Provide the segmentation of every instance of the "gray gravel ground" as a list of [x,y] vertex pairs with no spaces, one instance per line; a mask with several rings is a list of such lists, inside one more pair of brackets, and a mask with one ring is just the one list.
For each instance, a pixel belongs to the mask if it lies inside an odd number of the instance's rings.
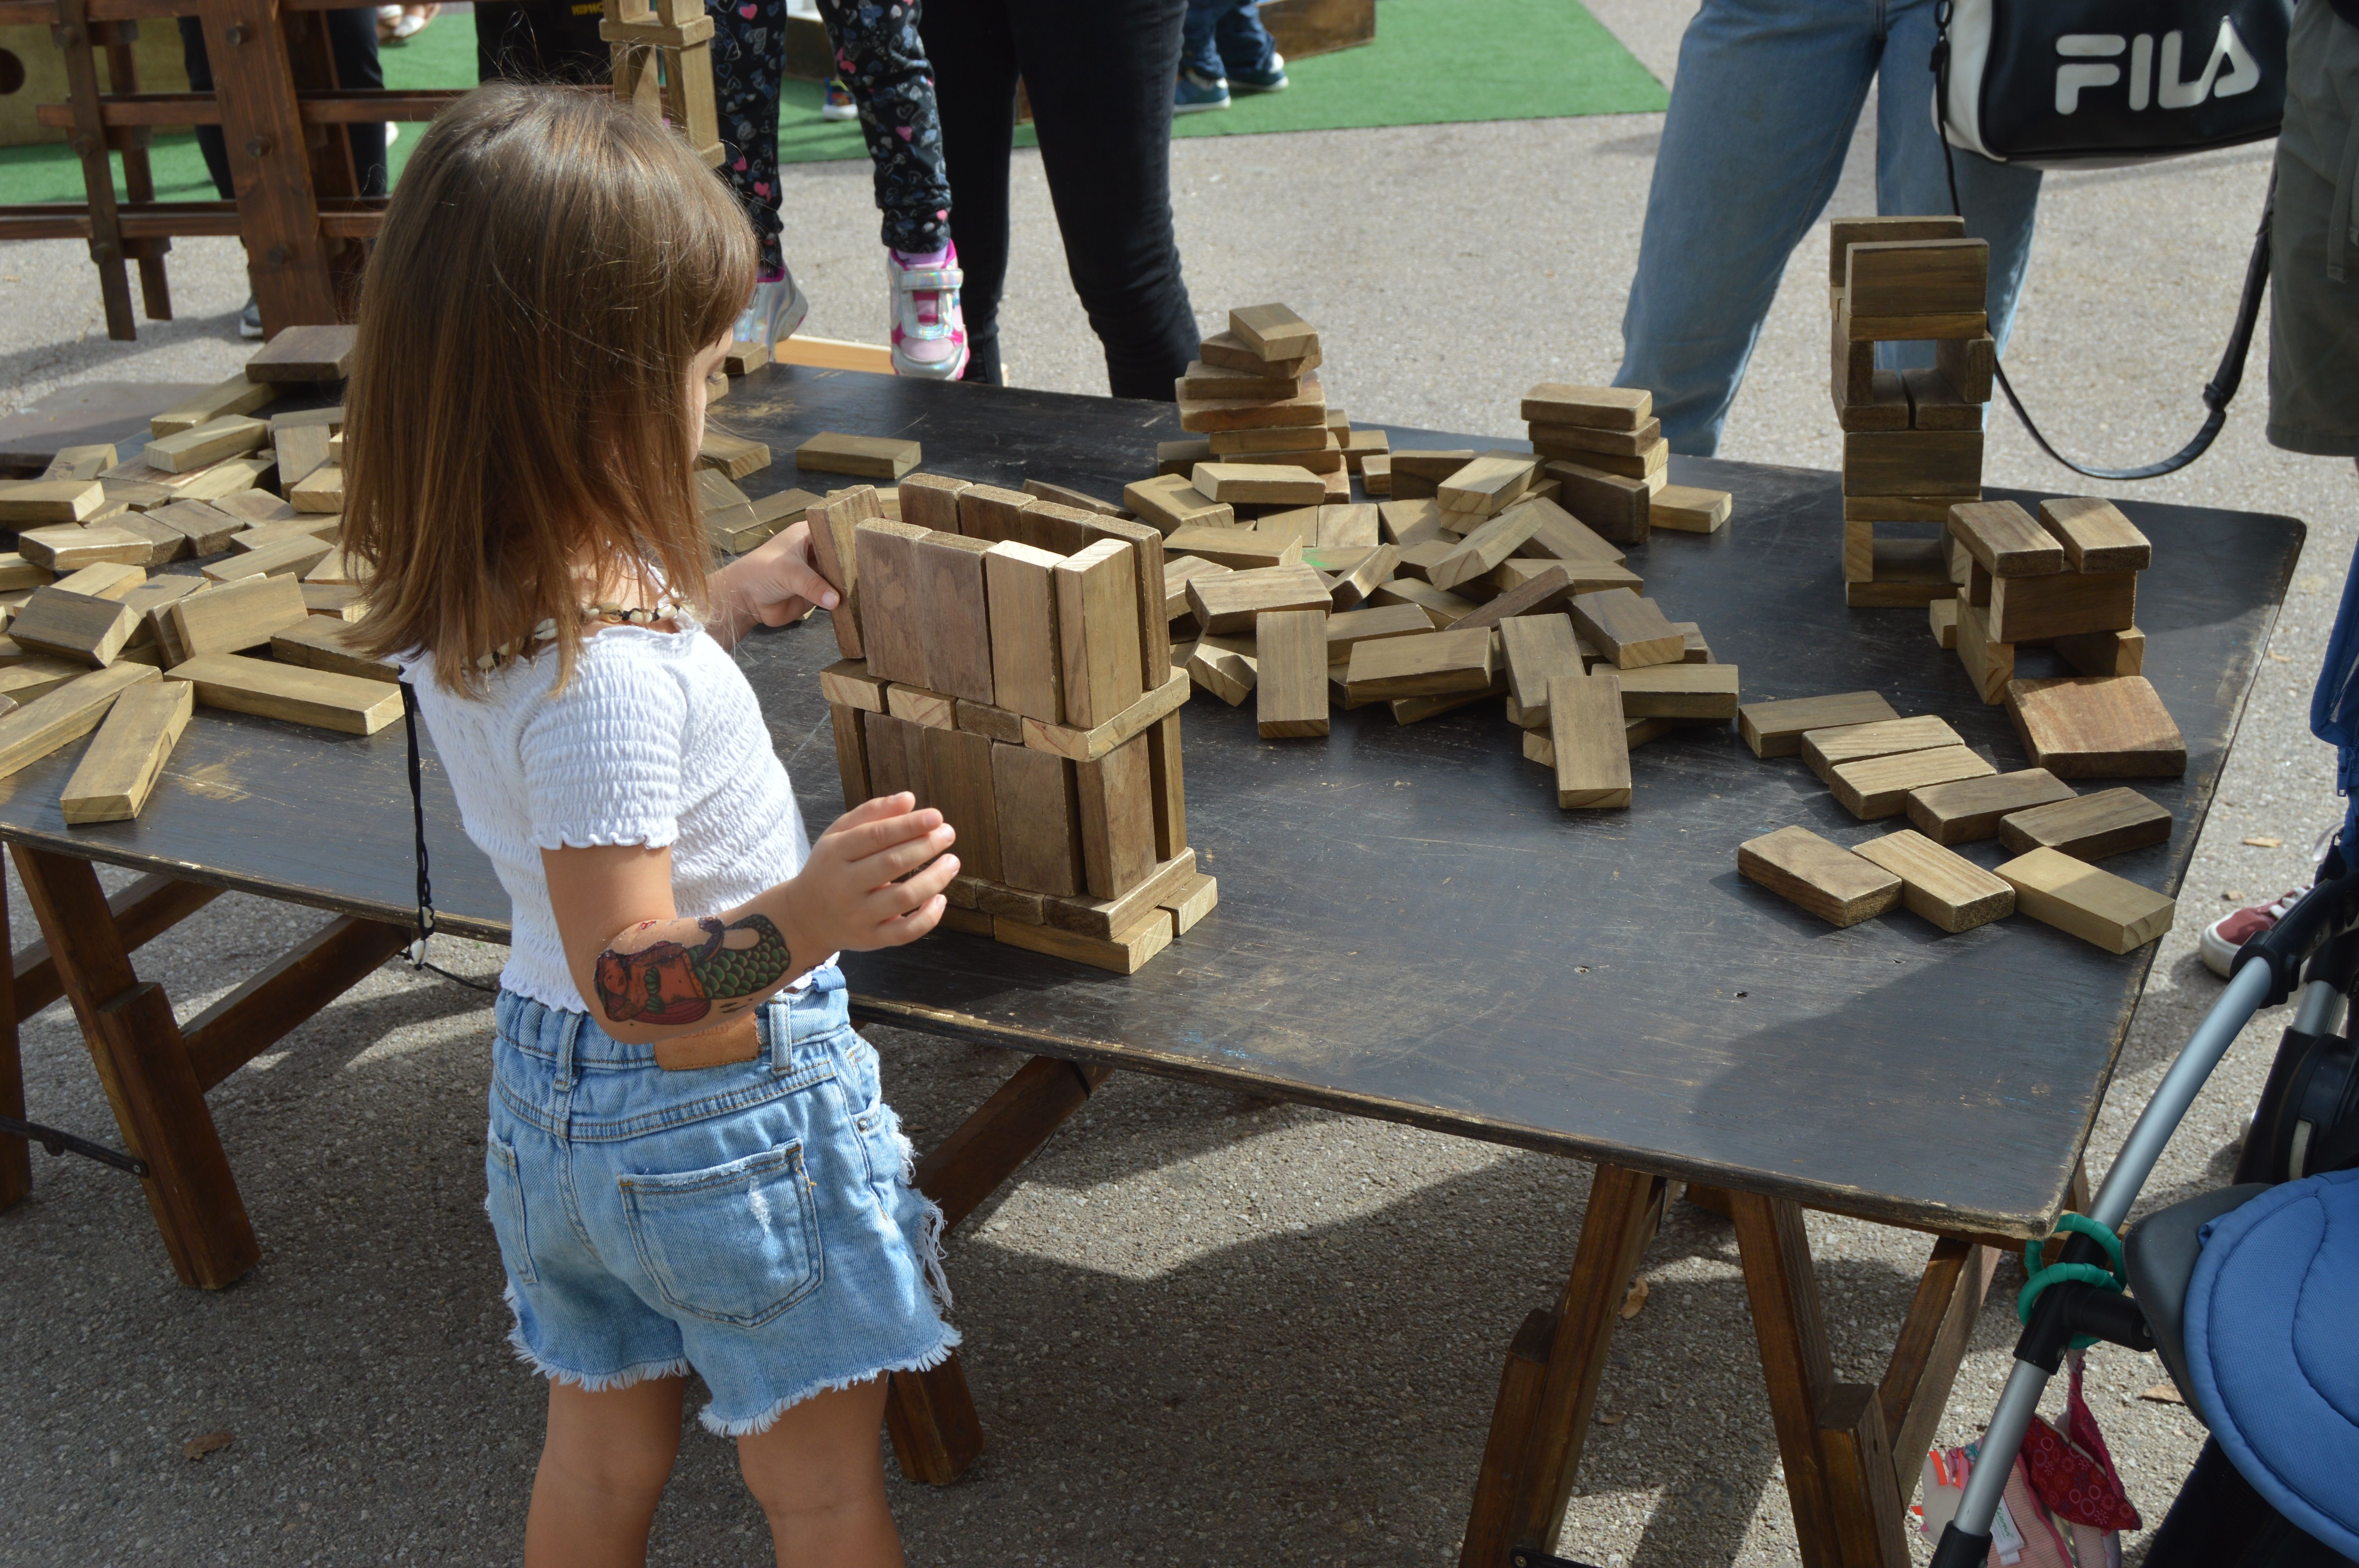
[[[951,1247],[969,1369],[992,1446],[969,1481],[947,1490],[893,1486],[913,1563],[1395,1563],[1451,1562],[1504,1348],[1523,1314],[1559,1289],[1588,1186],[1585,1168],[1384,1125],[1122,1076]],[[480,1209],[487,1011],[472,992],[384,970],[211,1097],[266,1253],[236,1288],[213,1295],[177,1288],[134,1184],[82,1162],[40,1162],[35,1196],[0,1222],[0,1564],[512,1561],[539,1426],[539,1386],[506,1358],[496,1256]],[[1509,435],[1525,384],[1609,374],[1660,119],[1653,115],[1179,142],[1174,192],[1192,294],[1208,324],[1231,304],[1285,297],[1323,329],[1335,400],[1364,419]],[[2012,363],[2021,387],[2068,449],[2120,463],[2176,446],[2223,338],[2266,174],[2267,151],[2249,148],[2137,170],[2051,178]],[[1617,1339],[1582,1480],[1561,1550],[1614,1568],[1797,1561],[1730,1229],[1682,1205],[1645,1260],[1652,1293]],[[2314,531],[2092,1148],[2099,1168],[2218,987],[2193,955],[2202,923],[2304,879],[2310,837],[2336,816],[2328,752],[2307,735],[2305,706],[2353,545],[2350,465],[2277,453],[2262,442],[2264,344],[2228,434],[2190,474],[2122,492],[2294,514]],[[109,344],[85,265],[66,243],[21,244],[0,255],[0,408],[81,382],[217,378],[244,358],[232,324],[245,288],[230,243],[197,239],[174,252],[182,320]],[[1797,255],[1730,428],[1724,456],[1824,468],[1839,452],[1825,395],[1821,241]],[[836,163],[786,171],[790,253],[813,299],[812,332],[881,338],[866,169]],[[1030,386],[1102,393],[1102,362],[1064,276],[1037,157],[1016,158],[1017,244],[1005,331],[1012,379]],[[1811,1221],[1840,1376],[1872,1381],[1908,1303],[1923,1239],[1853,1221]],[[2157,1520],[2200,1442],[2185,1411],[2135,1397],[2162,1378],[2156,1359],[2100,1347],[2092,1390],[2136,1502]],[[232,895],[142,955],[185,1015],[211,1001],[314,917]],[[766,1541],[722,1444],[692,1434],[658,1528],[657,1563],[766,1563]],[[2223,1181],[2284,1016],[2269,1014],[2242,1040],[2157,1173],[2151,1205]],[[998,1054],[881,1030],[892,1093],[921,1144],[940,1137],[1015,1064]],[[24,1035],[36,1117],[112,1135],[71,1018],[53,1006]],[[2016,1265],[2004,1265],[1940,1440],[1972,1437],[2006,1366]],[[1621,0],[1596,7],[1652,68],[1668,76],[1685,6]],[[2076,492],[2001,415],[1992,438],[1990,481]],[[1863,141],[1835,207],[1872,211]],[[179,1444],[219,1428],[234,1444],[192,1464]],[[457,944],[454,961],[489,974],[497,954]]]

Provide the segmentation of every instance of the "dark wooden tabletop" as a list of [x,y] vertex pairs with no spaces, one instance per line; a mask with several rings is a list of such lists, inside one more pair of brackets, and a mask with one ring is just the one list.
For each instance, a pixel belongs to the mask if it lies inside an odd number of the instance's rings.
[[[1756,761],[1728,726],[1661,739],[1634,752],[1631,810],[1563,813],[1495,701],[1404,729],[1382,707],[1336,715],[1328,739],[1262,741],[1251,703],[1234,710],[1201,694],[1184,710],[1190,838],[1222,889],[1218,911],[1136,976],[1124,979],[956,934],[845,961],[862,1015],[927,1031],[1224,1085],[1501,1142],[1741,1187],[1909,1225],[2037,1235],[2059,1208],[2156,950],[2116,957],[2020,916],[1952,936],[1904,912],[1839,932],[1736,877],[1737,843],[1793,822],[1854,844],[1904,824],[1855,822],[1796,760]],[[140,821],[67,829],[55,804],[78,747],[0,781],[0,837],[342,912],[407,919],[413,890],[401,727],[364,740],[211,712],[191,726]],[[1837,477],[1821,471],[1679,459],[1672,477],[1734,492],[1735,520],[1715,536],[1659,534],[1631,558],[1668,612],[1700,622],[1718,658],[1741,665],[1746,700],[1875,687],[1904,713],[1939,713],[2003,770],[2027,763],[2002,710],[1976,700],[1955,657],[1934,648],[1921,611],[1851,611],[1843,605]],[[777,460],[745,486],[757,494],[796,483],[792,448],[823,427],[921,439],[929,470],[1006,484],[1034,476],[1114,497],[1177,429],[1167,406],[774,368],[735,384],[715,421],[769,442]],[[2188,739],[2187,775],[2136,784],[2178,817],[2169,842],[2113,859],[2109,870],[2176,892],[2305,534],[2289,518],[2125,503],[2156,547],[2138,605],[2152,677]],[[837,656],[823,624],[754,635],[740,649],[814,833],[842,809],[816,672]],[[435,895],[445,930],[503,939],[508,905],[429,758]],[[1495,438],[1396,432],[1396,445],[1502,446]],[[2054,673],[2028,650],[2021,674]]]

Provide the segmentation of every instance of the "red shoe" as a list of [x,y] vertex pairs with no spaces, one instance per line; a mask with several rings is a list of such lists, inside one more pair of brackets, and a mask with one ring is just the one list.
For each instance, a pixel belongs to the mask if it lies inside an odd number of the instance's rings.
[[2204,928],[2199,939],[2200,955],[2206,967],[2223,979],[2229,978],[2235,955],[2245,943],[2267,934],[2307,889],[2293,889],[2269,903],[2238,909]]

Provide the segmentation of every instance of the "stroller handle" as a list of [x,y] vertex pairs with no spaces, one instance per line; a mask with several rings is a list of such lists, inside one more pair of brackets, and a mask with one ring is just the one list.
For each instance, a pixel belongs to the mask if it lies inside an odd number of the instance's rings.
[[2267,966],[2270,975],[2269,989],[2260,1006],[2277,1006],[2288,999],[2299,985],[2301,968],[2321,946],[2359,925],[2359,870],[2313,885],[2265,935],[2243,945],[2233,961],[2232,978],[2256,963]]

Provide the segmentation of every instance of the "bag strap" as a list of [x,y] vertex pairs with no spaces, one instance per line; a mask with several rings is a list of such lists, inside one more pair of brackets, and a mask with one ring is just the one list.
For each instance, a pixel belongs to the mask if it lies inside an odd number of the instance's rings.
[[417,910],[416,920],[417,937],[408,951],[413,970],[426,971],[473,989],[495,994],[499,987],[450,971],[427,960],[428,942],[438,927],[432,899],[422,793],[422,762],[419,738],[419,707],[416,692],[407,677],[397,681],[402,695],[408,749],[407,770],[413,811]]
[[[2190,465],[2208,449],[2224,426],[2229,406],[2240,386],[2269,274],[2276,176],[2273,167],[2231,334],[2221,361],[2200,395],[2208,411],[2202,426],[2182,448],[2167,459],[2136,467],[2114,469],[2087,466],[2060,453],[2032,420],[2001,363],[1994,360],[1995,379],[2019,422],[2044,453],[2068,470],[2089,478],[2109,481],[2134,481],[2162,477]],[[1955,0],[1939,0],[1936,9],[1938,35],[1930,63],[1936,84],[1935,112],[1953,212],[1962,217],[1947,115],[1950,53],[1949,28]]]

